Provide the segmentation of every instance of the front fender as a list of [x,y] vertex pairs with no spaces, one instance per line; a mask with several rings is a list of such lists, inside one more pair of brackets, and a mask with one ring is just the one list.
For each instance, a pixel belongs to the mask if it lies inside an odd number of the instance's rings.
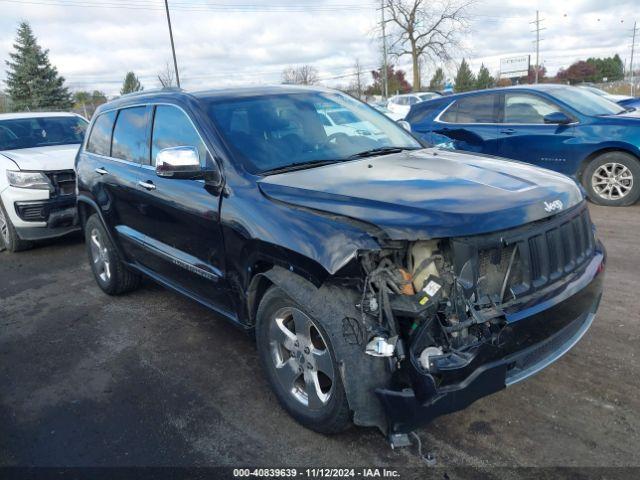
[[276,267],[261,274],[291,297],[303,310],[309,314],[322,326],[329,336],[349,405],[353,415],[353,420],[356,425],[377,427],[385,434],[387,430],[387,420],[381,404],[374,393],[379,388],[387,388],[391,380],[391,374],[385,359],[366,355],[364,351],[369,331],[373,326],[363,322],[362,315],[356,306],[360,299],[360,294],[354,289],[342,287],[326,282],[319,288],[308,281],[280,267]]

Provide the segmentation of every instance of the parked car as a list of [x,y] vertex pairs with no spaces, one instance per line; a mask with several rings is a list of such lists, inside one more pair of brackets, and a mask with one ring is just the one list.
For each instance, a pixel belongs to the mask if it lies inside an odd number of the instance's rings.
[[14,252],[28,248],[34,240],[63,236],[79,229],[76,216],[74,161],[88,123],[83,117],[69,113],[14,113],[0,115],[0,246]]
[[415,105],[406,119],[410,124],[414,134],[429,142],[457,149],[510,158],[545,167],[571,176],[583,185],[592,201],[603,205],[620,206],[634,204],[640,196],[640,112],[632,112],[585,89],[562,85],[542,84],[485,90],[455,95]]
[[397,120],[403,119],[408,113],[412,105],[425,101],[443,96],[436,92],[420,92],[417,93],[397,95],[390,98],[387,103],[387,109],[395,114],[401,115]]
[[326,133],[330,135],[342,133],[348,136],[360,135],[377,140],[381,139],[385,136],[383,132],[379,131],[374,125],[367,121],[363,121],[354,115],[350,110],[342,108],[331,108],[329,109],[323,109],[319,110]]
[[[282,86],[198,92],[168,91],[124,96],[98,108],[77,159],[79,215],[85,232],[88,258],[98,286],[109,295],[135,290],[142,274],[195,300],[256,337],[260,363],[280,404],[300,423],[319,432],[334,433],[354,424],[379,427],[394,443],[406,439],[406,433],[440,415],[464,408],[475,400],[530,376],[559,358],[581,338],[592,323],[602,292],[605,252],[595,233],[582,192],[570,178],[548,170],[467,153],[426,148],[396,123],[351,97],[328,89]],[[341,108],[385,134],[378,141],[354,131],[348,135],[327,133],[320,111]]]

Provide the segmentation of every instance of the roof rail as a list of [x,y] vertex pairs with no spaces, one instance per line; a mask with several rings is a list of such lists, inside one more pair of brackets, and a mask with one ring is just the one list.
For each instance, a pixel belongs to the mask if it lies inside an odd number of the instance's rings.
[[121,95],[119,98],[131,97],[140,95],[157,93],[180,92],[184,92],[185,90],[181,88],[177,87],[163,87],[159,88],[147,90],[143,90],[132,92],[125,94]]

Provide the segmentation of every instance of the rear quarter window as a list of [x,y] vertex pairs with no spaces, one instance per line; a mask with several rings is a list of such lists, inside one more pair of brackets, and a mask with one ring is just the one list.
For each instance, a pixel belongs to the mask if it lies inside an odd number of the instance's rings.
[[405,120],[412,124],[416,123],[417,124],[436,116],[436,114],[443,110],[451,101],[433,101],[421,102],[412,107],[409,113],[406,117]]
[[86,151],[97,154],[106,156],[110,156],[111,137],[116,114],[115,110],[101,114],[95,121],[92,128],[87,142]]

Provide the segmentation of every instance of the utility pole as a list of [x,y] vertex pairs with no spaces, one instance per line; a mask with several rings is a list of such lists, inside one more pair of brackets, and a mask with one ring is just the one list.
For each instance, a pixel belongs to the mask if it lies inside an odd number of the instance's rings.
[[355,68],[356,72],[356,82],[358,97],[359,100],[362,100],[362,88],[361,77],[362,69],[360,64],[359,59],[356,59]]
[[633,67],[634,61],[634,54],[636,37],[637,27],[637,21],[634,21],[632,41],[631,49],[630,68],[631,93],[631,96],[635,96],[635,84],[634,65]]
[[173,36],[170,16],[168,4],[168,0],[165,0],[165,6],[168,25],[171,45],[174,67],[176,78],[177,87],[180,88],[180,80],[179,76],[176,56]]
[[535,74],[535,83],[537,84],[539,81],[539,47],[541,39],[540,36],[540,31],[546,29],[540,27],[541,22],[545,20],[539,18],[539,12],[540,11],[536,10],[536,19],[529,24],[535,24],[535,30],[532,31],[536,33],[536,39],[534,43],[536,44],[536,51]]
[[381,20],[382,30],[383,52],[383,78],[382,76],[383,84],[383,94],[385,99],[389,98],[388,97],[388,78],[387,55],[386,32],[385,10],[385,6],[384,4],[385,0],[381,0]]

